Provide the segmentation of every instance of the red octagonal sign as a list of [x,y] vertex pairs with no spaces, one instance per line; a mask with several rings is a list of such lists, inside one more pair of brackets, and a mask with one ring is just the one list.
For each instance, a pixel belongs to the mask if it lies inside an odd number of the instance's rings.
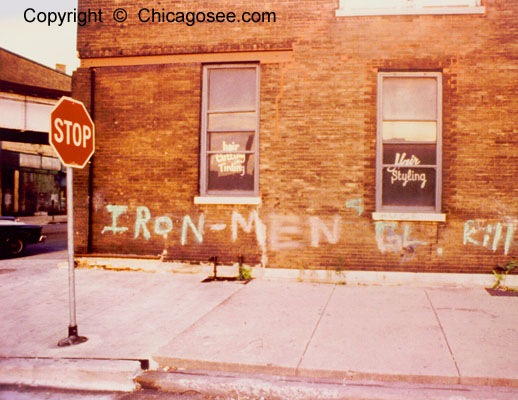
[[67,97],[62,97],[51,112],[51,125],[49,135],[49,143],[54,149],[65,166],[79,168],[83,168],[95,151],[95,129],[94,124],[87,111],[83,103],[74,99]]

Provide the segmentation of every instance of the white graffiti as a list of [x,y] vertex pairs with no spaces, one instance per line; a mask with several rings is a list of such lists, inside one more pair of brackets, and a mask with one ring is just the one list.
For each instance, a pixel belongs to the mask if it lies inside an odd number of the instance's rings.
[[227,225],[225,224],[210,224],[209,226],[209,230],[214,231],[222,231],[226,229]]
[[113,205],[106,205],[107,209],[112,215],[112,225],[104,227],[101,233],[103,234],[110,231],[114,233],[114,234],[118,233],[122,233],[128,230],[128,227],[117,227],[117,221],[118,217],[126,212],[128,207],[127,206]]
[[[150,240],[152,235],[163,236],[165,240],[170,234],[179,234],[179,243],[183,246],[204,243],[205,228],[211,232],[224,232],[229,228],[232,242],[237,242],[240,230],[246,234],[253,234],[261,253],[261,263],[264,267],[268,261],[268,252],[289,251],[297,250],[309,246],[317,248],[324,244],[337,245],[343,236],[344,222],[341,215],[335,214],[325,218],[313,215],[310,216],[271,214],[266,217],[267,224],[260,218],[258,210],[253,210],[244,216],[237,210],[232,211],[230,223],[215,221],[206,224],[206,216],[202,213],[198,215],[196,220],[189,215],[181,217],[169,215],[154,217],[147,206],[137,206],[132,215],[128,215],[128,205],[106,205],[106,209],[111,217],[111,224],[103,227],[101,234],[111,233],[116,236],[126,233],[131,229],[123,224],[131,217],[134,222],[132,235],[135,240]],[[515,234],[518,229],[516,220],[506,216],[505,221],[490,222],[483,220],[468,220],[463,225],[463,244],[483,247],[495,252],[501,249],[505,255],[509,254],[513,245]],[[402,254],[402,262],[414,258],[417,247],[428,245],[427,242],[413,237],[410,223],[391,221],[376,221],[375,226],[375,238],[378,249],[382,253]],[[346,209],[356,210],[359,217],[364,211],[362,199],[350,199],[345,204]],[[439,256],[443,256],[443,249],[439,246],[436,251]]]
[[[266,265],[268,261],[268,251],[283,251],[296,250],[309,246],[317,248],[324,244],[337,245],[343,236],[343,219],[338,213],[326,218],[313,215],[309,216],[270,214],[266,217],[267,225],[260,217],[257,209],[244,216],[237,210],[232,211],[230,224],[217,221],[206,222],[205,214],[199,214],[196,221],[189,215],[173,218],[169,215],[161,215],[155,218],[147,206],[137,206],[134,213],[133,239],[151,240],[152,235],[162,236],[166,238],[171,234],[179,235],[179,243],[183,246],[191,244],[200,244],[204,243],[205,228],[211,232],[223,232],[229,227],[232,242],[237,242],[240,230],[247,234],[254,234],[256,242],[261,252],[261,265]],[[415,247],[428,243],[410,238],[410,225],[399,226],[397,222],[376,222],[375,229],[377,246],[381,252],[390,252],[411,251],[413,257]],[[122,216],[128,214],[128,206],[122,205],[107,205],[106,209],[111,215],[111,224],[104,227],[100,233],[122,234],[130,229],[120,221],[127,221],[127,216],[123,220]],[[355,199],[346,202],[346,208],[356,210],[360,217],[363,213],[363,203],[361,199]]]
[[493,251],[496,252],[502,243],[503,245],[504,254],[508,255],[511,248],[516,227],[515,222],[506,222],[508,223],[498,222],[493,224],[489,224],[485,221],[475,220],[469,220],[465,222],[463,232],[463,244],[465,245],[470,244],[484,247]]
[[141,229],[143,235],[146,240],[149,240],[151,236],[146,224],[151,219],[151,215],[149,210],[146,206],[142,206],[137,208],[137,215],[135,225],[135,229],[134,238],[136,239],[139,237]]
[[311,232],[311,247],[319,247],[321,236],[323,234],[328,242],[335,245],[339,241],[341,232],[341,219],[337,214],[333,218],[333,226],[331,231],[328,227],[320,218],[315,216],[309,217],[309,221]]
[[408,224],[403,224],[401,233],[401,227],[399,223],[394,221],[377,221],[375,225],[376,239],[379,250],[383,253],[388,252],[398,253],[403,252],[403,261],[413,257],[415,253],[415,248],[418,246],[427,245],[427,242],[426,242],[410,238],[411,229]]
[[198,243],[203,243],[203,235],[204,221],[205,217],[203,213],[199,217],[198,224],[199,225],[195,226],[191,219],[189,215],[186,215],[183,220],[182,228],[181,241],[182,246],[187,245],[187,234],[190,227]]
[[247,223],[240,213],[234,210],[232,214],[232,241],[236,243],[238,231],[238,224],[247,233],[251,233],[254,225],[255,227],[256,239],[262,253],[261,262],[263,266],[267,264],[266,232],[266,227],[259,217],[259,213],[255,210],[250,213],[249,218]]
[[273,251],[281,251],[297,249],[302,247],[302,238],[303,232],[301,218],[295,215],[287,215],[271,214],[269,218],[269,248]]

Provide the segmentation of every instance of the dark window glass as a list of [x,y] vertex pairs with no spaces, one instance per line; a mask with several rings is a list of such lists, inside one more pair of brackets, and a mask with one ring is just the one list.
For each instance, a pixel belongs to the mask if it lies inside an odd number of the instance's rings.
[[436,144],[417,144],[413,145],[405,144],[383,144],[383,164],[397,164],[410,166],[419,165],[436,165]]
[[254,150],[254,133],[221,133],[209,133],[209,151],[250,151]]
[[416,206],[420,207],[424,206],[431,207],[435,206],[435,178],[436,174],[434,168],[414,168],[388,167],[383,169],[382,185],[383,195],[383,205],[388,206]]
[[227,193],[237,195],[251,195],[256,194],[257,190],[256,164],[257,160],[257,123],[258,119],[257,98],[258,94],[257,90],[258,68],[252,65],[206,66],[204,102],[204,124],[205,130],[202,134],[203,143],[201,184],[202,190],[202,195],[223,195]]
[[440,128],[440,75],[436,73],[380,73],[380,86],[381,96],[378,111],[378,139],[381,143],[377,167],[382,179],[378,182],[378,207],[379,211],[395,209],[400,210],[405,206],[411,211],[412,207],[438,210],[437,182],[440,169],[439,148]]
[[238,190],[242,191],[245,190],[252,191],[254,188],[254,154],[219,153],[221,154],[214,154],[209,156],[209,167],[208,190],[223,190],[227,191]]

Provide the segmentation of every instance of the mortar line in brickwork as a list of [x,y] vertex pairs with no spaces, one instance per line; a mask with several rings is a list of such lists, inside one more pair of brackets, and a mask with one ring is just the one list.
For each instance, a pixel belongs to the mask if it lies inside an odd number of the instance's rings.
[[310,337],[300,358],[295,370],[295,375],[298,375],[300,366],[311,343],[313,338],[320,323],[334,292],[336,288],[336,285],[333,285],[333,287],[323,308],[315,325]]
[[440,328],[443,337],[451,357],[460,380],[461,376],[459,368],[452,350],[447,338],[443,327],[441,323],[436,310],[431,300],[427,291],[428,290],[424,290],[426,296]]

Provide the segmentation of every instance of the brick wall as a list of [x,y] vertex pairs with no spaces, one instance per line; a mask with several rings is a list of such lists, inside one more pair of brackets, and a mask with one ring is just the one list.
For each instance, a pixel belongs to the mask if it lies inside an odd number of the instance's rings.
[[63,73],[54,70],[0,48],[0,81],[27,86],[31,86],[35,88],[41,88],[54,91],[70,92],[71,82],[71,77]]
[[[293,61],[260,65],[260,206],[195,205],[193,200],[199,193],[200,110],[202,64],[197,62],[157,65],[95,67],[95,79],[88,69],[79,69],[74,76],[73,95],[90,101],[91,83],[94,87],[93,112],[96,125],[96,153],[90,169],[76,175],[76,245],[79,252],[114,254],[159,255],[166,249],[168,259],[206,262],[214,254],[225,262],[235,261],[240,253],[249,262],[265,262],[268,267],[305,268],[335,268],[404,271],[488,272],[497,264],[518,253],[518,189],[513,178],[518,175],[517,137],[518,31],[518,4],[513,1],[487,0],[486,15],[334,17],[338,1],[215,2],[205,3],[179,2],[186,10],[237,11],[269,10],[277,13],[276,24],[197,24],[191,28],[182,24],[144,24],[130,19],[140,7],[165,7],[152,0],[125,8],[131,16],[125,24],[106,22],[79,27],[78,48],[81,58],[292,49]],[[443,160],[442,211],[447,214],[447,222],[374,222],[376,179],[377,72],[381,71],[440,71],[443,79]],[[107,17],[118,5],[115,1],[79,1],[80,9],[101,8]],[[156,217],[170,217],[174,227],[165,237],[155,233]]]

